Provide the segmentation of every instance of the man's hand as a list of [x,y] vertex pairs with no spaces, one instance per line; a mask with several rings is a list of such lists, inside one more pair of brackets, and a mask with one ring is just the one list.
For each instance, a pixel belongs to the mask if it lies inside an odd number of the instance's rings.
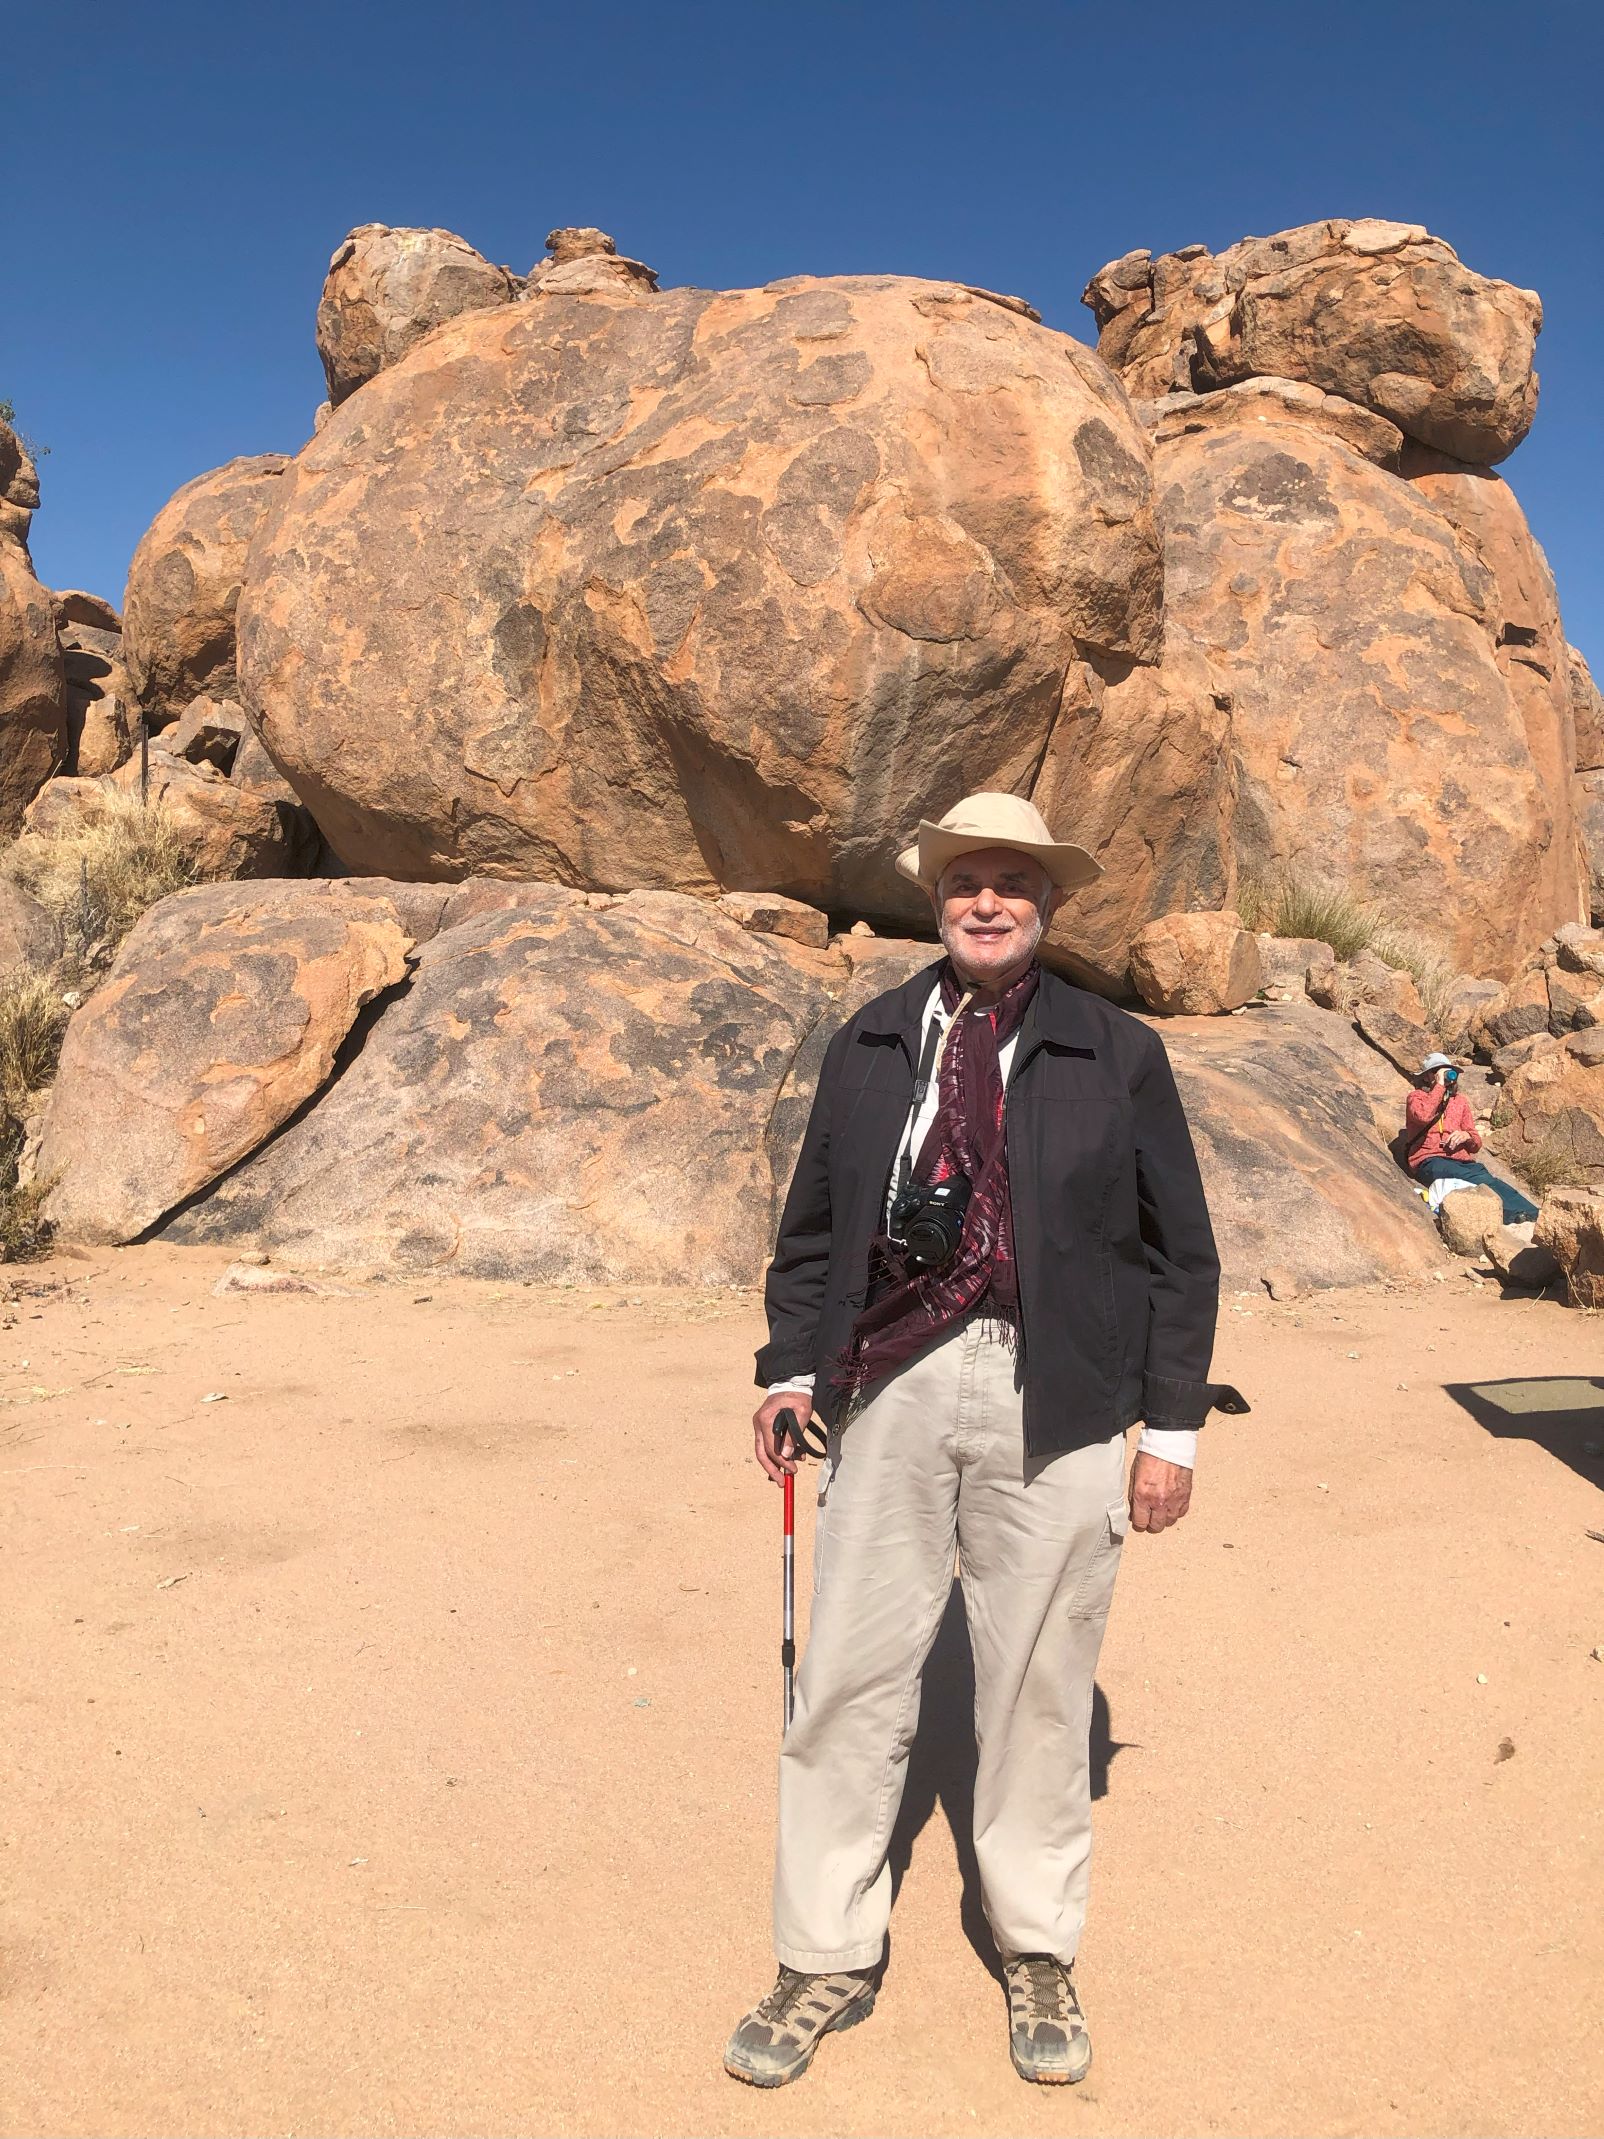
[[808,1391],[790,1390],[768,1395],[753,1415],[755,1458],[772,1482],[781,1483],[787,1473],[794,1473],[797,1468],[793,1442],[786,1441],[787,1454],[781,1456],[776,1438],[775,1421],[782,1410],[790,1410],[801,1425],[806,1425],[812,1413],[812,1397]]
[[1470,1139],[1466,1132],[1456,1130],[1448,1134],[1444,1139],[1446,1149],[1450,1152],[1454,1152],[1469,1143]]
[[1138,1531],[1159,1532],[1180,1521],[1188,1511],[1192,1486],[1192,1469],[1139,1451],[1132,1464],[1129,1481],[1129,1500],[1132,1527]]

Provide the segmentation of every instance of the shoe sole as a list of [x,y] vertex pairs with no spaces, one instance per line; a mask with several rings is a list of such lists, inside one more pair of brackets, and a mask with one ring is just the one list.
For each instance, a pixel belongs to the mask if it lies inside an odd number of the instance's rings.
[[871,1996],[865,2004],[848,2010],[825,2026],[795,2065],[781,2073],[761,2075],[738,2066],[726,2058],[724,2068],[727,2074],[745,2084],[767,2089],[783,2086],[799,2078],[807,2071],[823,2039],[832,2032],[842,2032],[868,2019],[874,2011],[875,1997]]

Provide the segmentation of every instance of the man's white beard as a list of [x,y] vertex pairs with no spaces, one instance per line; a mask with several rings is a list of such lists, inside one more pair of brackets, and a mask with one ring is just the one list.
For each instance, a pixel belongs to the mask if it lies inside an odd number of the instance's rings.
[[[1041,911],[1036,909],[1031,923],[1017,926],[1010,941],[1010,964],[1021,966],[1034,954],[1044,932],[1045,923]],[[965,938],[962,925],[939,925],[940,940],[956,966],[963,967],[968,963],[964,957]]]

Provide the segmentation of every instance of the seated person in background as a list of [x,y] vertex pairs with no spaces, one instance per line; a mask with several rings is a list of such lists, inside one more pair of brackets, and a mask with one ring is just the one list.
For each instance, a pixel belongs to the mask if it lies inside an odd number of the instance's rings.
[[1537,1218],[1537,1206],[1470,1156],[1482,1148],[1470,1102],[1458,1089],[1459,1070],[1445,1053],[1428,1054],[1406,1103],[1407,1166],[1415,1180],[1425,1187],[1447,1179],[1491,1187],[1501,1198],[1505,1225]]

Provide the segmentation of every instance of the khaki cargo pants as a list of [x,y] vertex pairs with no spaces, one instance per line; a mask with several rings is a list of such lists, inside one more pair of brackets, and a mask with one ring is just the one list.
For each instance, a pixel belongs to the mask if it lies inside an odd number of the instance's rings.
[[808,1973],[867,1968],[880,1962],[891,1907],[888,1850],[918,1719],[921,1674],[950,1593],[957,1547],[975,1668],[978,1763],[973,1826],[985,1908],[999,1951],[1074,1957],[1084,1920],[1090,1856],[1089,1732],[1094,1674],[1127,1524],[1121,1436],[1057,1457],[1026,1461],[1015,1357],[973,1319],[887,1380],[831,1445],[820,1491],[810,1635],[798,1675],[795,1715],[781,1752],[774,1912],[777,1959]]

